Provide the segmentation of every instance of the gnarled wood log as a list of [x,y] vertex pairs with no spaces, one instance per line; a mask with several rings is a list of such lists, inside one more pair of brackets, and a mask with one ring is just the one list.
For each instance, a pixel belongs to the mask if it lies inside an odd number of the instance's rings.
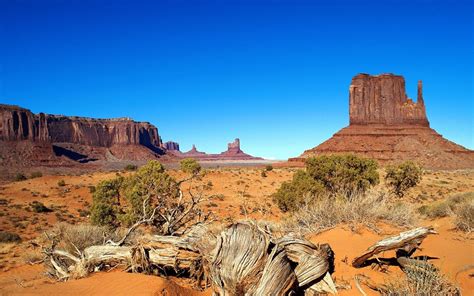
[[127,265],[132,272],[149,272],[157,268],[161,270],[174,270],[177,275],[184,274],[197,280],[209,280],[215,295],[287,295],[292,292],[303,292],[307,295],[314,295],[320,292],[337,293],[330,274],[333,268],[333,253],[328,244],[315,245],[308,241],[289,236],[276,239],[272,237],[271,233],[258,227],[254,222],[233,223],[216,237],[203,225],[194,227],[180,237],[172,236],[143,236],[135,246],[104,245],[87,247],[78,257],[64,251],[54,249],[49,251],[51,273],[60,279],[82,277],[102,266],[111,267],[122,264]]
[[399,235],[386,238],[378,242],[370,247],[360,256],[354,259],[352,263],[352,267],[358,268],[363,267],[365,262],[372,257],[382,252],[390,250],[397,250],[397,257],[409,257],[413,251],[415,251],[425,238],[430,234],[436,234],[437,232],[431,227],[421,227],[400,233]]
[[288,236],[274,240],[270,234],[253,224],[249,223],[236,223],[222,233],[214,250],[213,260],[211,268],[211,274],[212,286],[216,295],[224,296],[229,295],[286,295],[292,291],[304,291],[311,295],[317,292],[325,292],[336,293],[333,281],[329,274],[333,261],[333,255],[329,245],[315,245],[307,241]]

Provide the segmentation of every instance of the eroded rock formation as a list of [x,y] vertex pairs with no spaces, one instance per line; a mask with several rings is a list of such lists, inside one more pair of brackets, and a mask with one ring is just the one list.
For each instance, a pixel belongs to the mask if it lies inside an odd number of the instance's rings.
[[177,142],[169,141],[164,143],[164,148],[169,151],[178,151],[179,153],[180,149],[179,144]]
[[46,115],[42,113],[35,115],[29,110],[16,106],[6,105],[0,104],[0,140],[11,141],[27,140],[36,141],[49,141],[49,135],[47,127],[47,122]]
[[252,156],[243,152],[240,147],[240,139],[236,138],[233,143],[228,143],[228,149],[222,153],[216,154],[208,154],[204,152],[198,151],[194,144],[192,147],[192,149],[177,156],[183,157],[187,157],[192,158],[199,160],[217,161],[222,160],[262,160],[262,158]]
[[413,160],[428,168],[443,169],[474,168],[474,152],[443,138],[440,134],[430,128],[426,113],[421,81],[418,82],[418,94],[416,103],[407,97],[405,90],[405,82],[402,76],[387,74],[372,76],[365,74],[359,74],[353,78],[349,90],[349,126],[340,130],[329,139],[318,146],[306,151],[300,157],[289,159],[294,162],[301,162],[308,157],[323,154],[346,153],[352,153],[376,159],[382,164],[408,160]]
[[371,76],[367,74],[359,74],[353,78],[349,90],[349,116],[351,125],[358,124],[370,124],[401,125],[405,124],[414,125],[429,126],[426,114],[422,93],[422,82],[418,81],[418,98],[416,103],[408,97],[405,92],[405,82],[402,76],[390,74],[384,74],[375,76]]

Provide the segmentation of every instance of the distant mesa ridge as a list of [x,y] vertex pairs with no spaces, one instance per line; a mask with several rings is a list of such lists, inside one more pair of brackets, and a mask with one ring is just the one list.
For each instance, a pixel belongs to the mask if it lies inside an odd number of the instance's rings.
[[64,159],[57,159],[62,156],[77,162],[87,162],[100,159],[107,160],[141,160],[157,158],[166,152],[156,127],[148,122],[136,122],[129,118],[98,119],[83,117],[45,114],[46,113],[33,114],[30,110],[16,106],[1,104],[0,109],[0,140],[2,144],[0,151],[3,161],[15,165],[15,162],[23,162],[27,165],[40,164],[52,164],[64,163]]
[[431,128],[426,113],[422,81],[418,82],[417,102],[415,102],[407,96],[405,89],[405,81],[402,76],[391,74],[372,75],[366,74],[358,74],[353,78],[349,88],[349,125],[339,131],[326,141],[315,147],[304,152],[301,156],[289,159],[290,162],[301,162],[311,156],[326,154],[354,153],[359,155],[376,159],[382,164],[411,160],[415,161],[427,168],[444,169],[474,168],[474,151],[467,149],[444,138]]
[[162,143],[156,127],[147,122],[136,122],[128,118],[106,119],[97,119],[73,116],[53,115],[41,113],[37,114],[33,114],[30,110],[15,106],[4,105],[0,105],[0,140],[9,141],[25,140],[51,142],[54,143],[71,143],[103,147],[110,147],[117,144],[134,145],[141,145],[158,149],[162,148]]
[[27,109],[11,105],[0,104],[0,164],[6,166],[21,163],[25,166],[31,166],[37,164],[62,165],[66,159],[76,162],[88,162],[98,160],[112,161],[123,160],[147,160],[165,157],[165,160],[171,161],[176,158],[189,157],[210,160],[244,160],[259,159],[244,153],[240,150],[240,143],[238,139],[229,145],[229,149],[221,154],[208,154],[198,151],[195,147],[189,152],[181,153],[178,143],[171,141],[163,143],[157,128],[149,122],[136,122],[129,118],[101,119],[73,116],[53,115],[43,113],[35,114]]

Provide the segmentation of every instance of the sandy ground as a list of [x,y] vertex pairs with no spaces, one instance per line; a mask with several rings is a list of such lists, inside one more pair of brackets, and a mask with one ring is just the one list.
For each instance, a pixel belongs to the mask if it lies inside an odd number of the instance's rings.
[[[24,241],[19,244],[0,244],[0,295],[106,295],[111,294],[122,295],[209,295],[210,291],[201,292],[177,284],[175,280],[121,272],[100,273],[81,280],[72,280],[66,283],[54,283],[43,275],[42,265],[29,265],[24,262],[34,259],[38,252],[38,246],[32,245],[33,240],[60,221],[73,224],[88,222],[87,210],[92,201],[92,195],[88,186],[95,186],[99,181],[113,177],[120,172],[98,173],[75,176],[46,176],[29,180],[4,184],[0,188],[0,230],[18,233]],[[228,222],[250,218],[277,221],[285,217],[272,202],[271,196],[284,181],[291,179],[295,169],[277,168],[267,173],[267,177],[261,177],[262,168],[210,168],[199,184],[206,185],[206,194],[215,196],[203,206],[207,211],[212,212],[216,220]],[[426,238],[423,244],[423,250],[416,251],[415,255],[425,255],[438,258],[431,261],[440,268],[442,272],[461,287],[464,295],[474,295],[474,236],[462,234],[454,230],[451,218],[421,221],[421,225],[433,225],[440,234]],[[357,295],[353,279],[356,274],[364,274],[376,281],[383,282],[402,274],[398,267],[389,267],[386,274],[370,268],[356,269],[350,266],[351,260],[379,239],[397,233],[402,230],[386,225],[381,225],[379,234],[363,228],[355,232],[342,225],[323,233],[308,236],[312,242],[330,243],[336,255],[336,269],[334,275],[336,282],[342,285],[348,284],[353,288],[347,291],[341,290],[342,295]],[[426,172],[421,184],[409,192],[405,199],[416,206],[444,199],[455,194],[465,192],[474,192],[474,171]],[[54,211],[50,213],[33,213],[29,204],[34,201],[40,201]],[[179,179],[186,177],[183,173],[171,170],[170,174]],[[59,180],[65,180],[66,186],[58,186]],[[380,257],[390,257],[394,255],[388,252]],[[365,288],[367,294],[371,293],[369,289]]]

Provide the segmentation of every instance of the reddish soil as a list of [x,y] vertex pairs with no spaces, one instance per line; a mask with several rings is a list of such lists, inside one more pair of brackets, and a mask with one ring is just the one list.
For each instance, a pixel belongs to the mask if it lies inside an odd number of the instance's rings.
[[[99,273],[85,279],[70,281],[66,283],[56,283],[45,277],[41,265],[29,265],[24,262],[37,256],[40,248],[31,243],[43,232],[53,227],[57,222],[62,221],[74,224],[87,222],[89,217],[81,217],[82,210],[87,210],[93,198],[88,186],[96,185],[100,180],[114,177],[116,172],[98,173],[73,176],[46,176],[19,182],[8,183],[0,187],[0,229],[17,233],[24,239],[21,244],[0,244],[0,295],[54,295],[59,293],[67,295],[102,295],[106,294],[163,295],[209,295],[209,291],[203,293],[192,290],[190,284],[179,280],[167,279],[121,272]],[[207,185],[206,194],[217,196],[204,205],[205,209],[213,213],[218,221],[227,222],[249,218],[279,221],[285,217],[272,202],[271,195],[285,181],[291,179],[295,169],[277,168],[267,173],[267,177],[261,177],[262,168],[222,168],[209,170],[198,184]],[[323,233],[307,236],[312,242],[328,242],[335,252],[336,256],[334,276],[338,284],[349,283],[352,288],[347,291],[341,290],[341,295],[351,295],[356,294],[354,279],[355,274],[364,274],[377,282],[383,282],[401,275],[401,271],[396,267],[389,267],[386,274],[370,268],[355,269],[349,265],[352,259],[378,240],[388,235],[394,234],[403,230],[385,225],[379,225],[380,234],[361,227],[354,233],[346,226],[342,225]],[[440,259],[431,260],[450,279],[459,285],[466,295],[474,289],[474,282],[472,277],[474,262],[474,237],[455,231],[451,217],[435,220],[421,220],[422,225],[433,225],[439,234],[427,238],[422,245],[423,249],[414,255],[426,255]],[[474,192],[474,171],[430,171],[425,174],[421,184],[409,192],[405,199],[416,206],[444,199],[457,193]],[[33,213],[29,204],[34,201],[40,201],[54,211],[50,213]],[[184,178],[184,174],[178,171],[171,170],[170,174],[179,179]],[[65,180],[66,186],[58,186],[58,180]],[[380,257],[390,257],[394,255],[387,252]],[[363,286],[366,293],[371,293],[369,289]]]

